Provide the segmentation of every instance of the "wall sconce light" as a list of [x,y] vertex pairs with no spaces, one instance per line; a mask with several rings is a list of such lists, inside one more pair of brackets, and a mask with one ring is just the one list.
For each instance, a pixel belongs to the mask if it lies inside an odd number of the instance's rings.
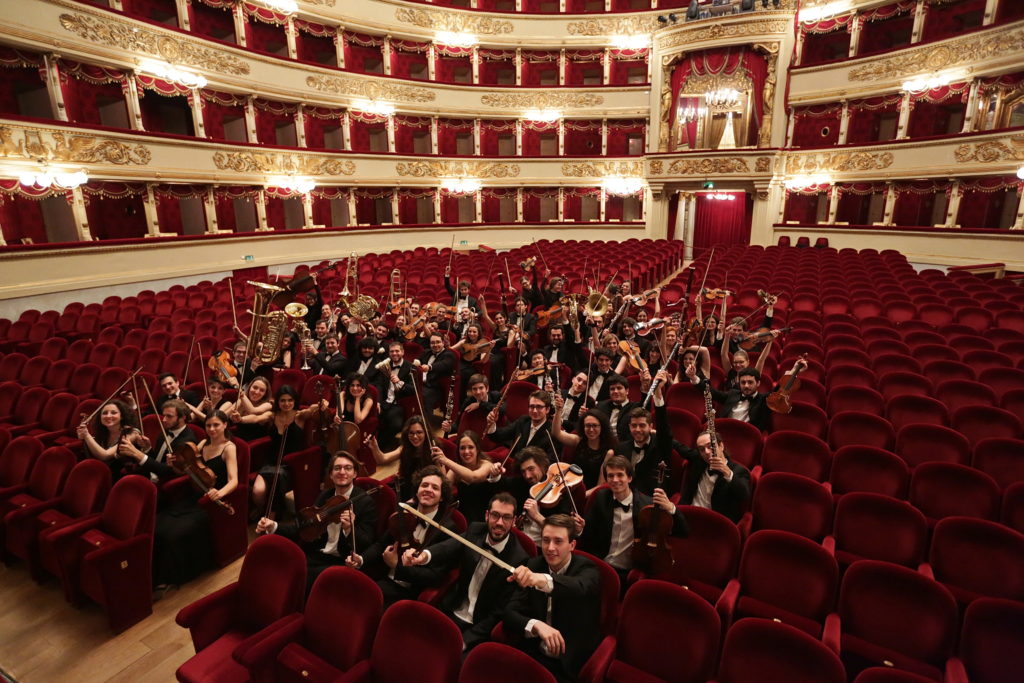
[[626,196],[635,194],[642,190],[645,186],[643,179],[638,177],[628,176],[607,176],[602,181],[602,188],[609,194],[620,196]]
[[526,120],[545,122],[549,122],[556,121],[562,118],[562,114],[560,110],[554,109],[531,109],[524,112],[522,118]]
[[267,187],[277,187],[298,193],[305,194],[316,188],[316,184],[314,180],[308,178],[293,176],[270,176],[267,181]]
[[292,14],[298,11],[298,6],[296,0],[262,0],[262,2],[272,10],[288,14]]
[[442,189],[452,194],[465,195],[474,194],[481,188],[481,184],[479,180],[474,178],[451,178],[442,180],[441,185]]
[[455,47],[471,47],[477,44],[477,38],[474,34],[466,32],[456,32],[443,30],[435,32],[435,42],[439,44]]
[[68,172],[52,172],[45,168],[37,172],[29,171],[19,174],[19,182],[29,187],[54,187],[64,189],[73,189],[88,181],[88,176],[84,171]]
[[356,110],[376,115],[389,117],[393,115],[396,110],[394,105],[388,102],[373,100],[357,100],[352,103],[352,108]]
[[629,35],[621,34],[612,36],[610,40],[611,47],[623,50],[634,50],[647,48],[650,44],[650,35],[638,34]]

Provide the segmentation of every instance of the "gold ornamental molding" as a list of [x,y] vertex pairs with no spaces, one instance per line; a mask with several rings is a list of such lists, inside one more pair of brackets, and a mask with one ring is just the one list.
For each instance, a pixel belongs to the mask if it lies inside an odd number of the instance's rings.
[[643,176],[643,163],[639,161],[620,161],[618,162],[586,162],[576,163],[568,162],[562,164],[561,169],[562,175],[568,177],[594,177],[617,176]]
[[334,7],[336,3],[336,0],[302,0],[305,4],[325,6],[328,7]]
[[513,22],[485,16],[476,16],[459,13],[419,9],[400,8],[395,11],[395,17],[397,21],[411,24],[423,28],[456,32],[468,32],[480,35],[496,35],[513,33]]
[[235,152],[216,152],[213,156],[214,165],[220,170],[243,173],[297,174],[317,176],[352,176],[356,169],[355,162],[328,157],[284,154],[277,153]]
[[423,178],[463,177],[486,178],[513,178],[519,176],[520,168],[517,164],[491,162],[455,161],[420,161],[415,162],[401,162],[396,164],[396,173],[400,176]]
[[987,31],[979,35],[955,39],[947,44],[921,47],[896,56],[875,60],[850,71],[848,77],[849,81],[866,81],[889,80],[899,77],[937,71],[957,66],[964,66],[980,62],[990,58],[1019,53],[1024,49],[1024,28],[1017,28],[1009,31],[995,34]]
[[182,39],[104,16],[102,19],[82,14],[60,14],[60,25],[66,30],[92,42],[132,53],[140,53],[157,56],[171,64],[191,66],[233,75],[245,75],[250,73],[250,66],[241,59],[218,50],[204,46],[198,41]]
[[882,170],[891,166],[894,160],[894,155],[890,152],[873,153],[863,152],[835,152],[828,153],[787,157],[786,170],[789,173],[841,172]]
[[121,165],[148,165],[152,158],[151,150],[140,144],[127,144],[108,138],[85,135],[71,135],[56,131],[17,128],[0,125],[0,158],[19,158],[50,162],[106,164]]
[[604,104],[604,96],[590,93],[582,93],[578,94],[554,92],[526,92],[524,93],[496,94],[484,94],[480,100],[482,105],[498,108],[525,108],[529,109],[538,108],[562,108],[598,106]]
[[655,15],[641,15],[628,17],[593,19],[583,21],[569,22],[567,26],[567,33],[571,35],[588,36],[623,35],[629,35],[645,33],[650,33],[660,27]]
[[[731,158],[718,158],[678,159],[671,161],[664,173],[668,175],[716,175],[742,173],[751,173],[750,168],[745,158],[733,157]],[[655,160],[651,162],[651,174],[659,175],[663,173],[663,166],[661,161]]]
[[955,148],[954,155],[958,163],[989,163],[1009,161],[1024,161],[1024,135],[1012,136],[1010,145],[997,141],[991,141],[974,144],[965,144]]
[[744,21],[723,24],[718,22],[705,27],[685,28],[666,37],[658,43],[658,47],[663,50],[681,47],[688,47],[694,43],[705,41],[771,34],[784,34],[792,30],[792,20],[778,20]]
[[306,77],[306,85],[321,92],[340,95],[363,97],[372,100],[381,100],[408,102],[429,102],[435,100],[436,94],[427,89],[418,87],[395,84],[376,79],[367,79],[339,76],[314,75]]

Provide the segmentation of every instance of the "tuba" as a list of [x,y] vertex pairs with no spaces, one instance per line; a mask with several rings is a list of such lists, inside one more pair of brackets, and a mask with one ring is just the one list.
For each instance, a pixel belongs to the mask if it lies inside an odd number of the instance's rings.
[[303,318],[308,311],[306,306],[297,302],[288,304],[284,310],[269,310],[270,304],[274,297],[284,289],[270,284],[249,281],[255,289],[253,309],[249,311],[253,318],[252,329],[250,334],[246,351],[247,357],[258,359],[262,364],[274,364],[281,355],[284,336],[289,332],[289,320]]

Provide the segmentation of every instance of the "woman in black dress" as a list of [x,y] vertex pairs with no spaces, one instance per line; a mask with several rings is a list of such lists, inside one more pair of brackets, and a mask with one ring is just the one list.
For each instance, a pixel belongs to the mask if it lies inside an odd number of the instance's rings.
[[[204,495],[194,490],[162,507],[156,518],[153,561],[154,583],[159,591],[171,585],[180,585],[194,578],[214,565],[213,541],[208,514],[229,514],[219,507],[208,513],[199,503],[202,496],[215,501],[223,498],[235,490],[239,481],[235,445],[230,440],[228,415],[215,409],[205,421],[207,437],[196,446],[199,460],[217,476],[214,487]],[[174,465],[174,453],[167,455],[168,464]]]
[[[307,419],[320,409],[320,404],[311,406],[301,411],[297,410],[299,395],[291,386],[285,385],[280,388],[275,396],[272,410],[264,414],[265,434],[271,438],[271,452],[275,460],[261,467],[253,484],[251,505],[254,514],[260,514],[274,520],[276,513],[284,510],[286,493],[291,491],[291,482],[287,467],[283,465],[278,473],[277,459],[278,455],[287,455],[301,450],[307,447],[304,428]],[[272,509],[263,514],[276,474],[278,478]]]
[[555,410],[551,425],[551,434],[554,439],[567,446],[573,448],[572,457],[566,459],[570,462],[579,466],[583,471],[583,479],[588,492],[604,483],[603,472],[603,464],[606,458],[612,454],[617,442],[608,418],[604,413],[594,409],[590,409],[580,414],[575,433],[567,433],[562,428],[563,419],[561,413],[564,401],[560,395],[556,395],[554,400]]
[[400,502],[409,500],[415,492],[412,485],[413,474],[422,467],[434,464],[431,452],[428,446],[426,428],[422,416],[416,415],[406,420],[400,435],[400,445],[390,452],[381,452],[375,436],[371,434],[365,440],[374,456],[378,466],[384,466],[398,460],[399,468],[396,478],[396,488]]
[[84,421],[77,429],[77,436],[83,443],[83,448],[87,456],[95,458],[107,464],[111,469],[115,481],[125,474],[125,461],[118,457],[118,447],[123,436],[142,451],[148,450],[151,446],[140,430],[136,413],[121,399],[112,399],[102,406],[89,426]]
[[494,484],[501,476],[501,464],[492,462],[481,447],[479,434],[471,430],[466,430],[458,437],[458,460],[448,459],[441,448],[435,446],[432,452],[435,463],[445,471],[447,480],[458,490],[459,511],[470,521],[480,521],[484,519],[491,496],[496,492]]

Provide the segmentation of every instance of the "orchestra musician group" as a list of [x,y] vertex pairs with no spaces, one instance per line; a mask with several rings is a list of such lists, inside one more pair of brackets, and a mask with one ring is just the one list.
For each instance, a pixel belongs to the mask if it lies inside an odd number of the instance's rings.
[[[725,322],[728,291],[704,288],[663,319],[657,289],[633,295],[629,281],[594,286],[588,294],[568,294],[564,278],[532,262],[516,287],[493,299],[443,274],[451,305],[403,298],[395,282],[387,302],[348,291],[355,269],[350,258],[339,302],[326,305],[314,273],[281,286],[257,284],[251,332],[211,358],[201,395],[170,374],[159,377],[159,397],[140,395],[133,376],[78,428],[88,454],[109,464],[115,477],[141,472],[160,485],[192,466],[213,476],[195,478],[194,496],[160,503],[153,586],[163,589],[187,581],[212,566],[208,515],[227,514],[222,501],[247,473],[238,471],[232,437],[251,442],[269,436],[273,458],[254,464],[249,509],[257,534],[277,534],[301,544],[309,561],[309,585],[328,566],[349,566],[376,578],[388,604],[442,585],[454,569],[458,577],[436,604],[461,628],[466,651],[486,640],[500,622],[509,638],[563,680],[573,680],[599,638],[600,573],[585,551],[618,572],[623,592],[633,569],[653,577],[672,567],[668,536],[687,536],[687,521],[677,504],[710,508],[737,522],[751,494],[750,474],[714,430],[715,417],[731,417],[766,430],[770,412],[789,399],[758,391],[764,364],[781,331],[771,329],[774,298],[764,293],[764,322],[751,332],[744,317]],[[707,428],[690,444],[675,440],[666,400],[669,387],[680,382],[705,396]],[[297,509],[284,456],[313,446],[323,449],[323,488],[310,508]],[[396,463],[398,471],[379,485],[393,488],[400,507],[382,511],[379,490],[356,479]],[[286,384],[273,389],[276,372],[302,369],[318,383],[313,401]],[[160,415],[162,438],[152,442],[139,431],[146,411]],[[712,385],[710,353],[719,354],[727,377],[718,387]],[[207,439],[196,440],[187,424],[203,426]],[[390,513],[386,532],[379,533],[378,516]],[[807,363],[800,360],[788,374],[794,378]]]

